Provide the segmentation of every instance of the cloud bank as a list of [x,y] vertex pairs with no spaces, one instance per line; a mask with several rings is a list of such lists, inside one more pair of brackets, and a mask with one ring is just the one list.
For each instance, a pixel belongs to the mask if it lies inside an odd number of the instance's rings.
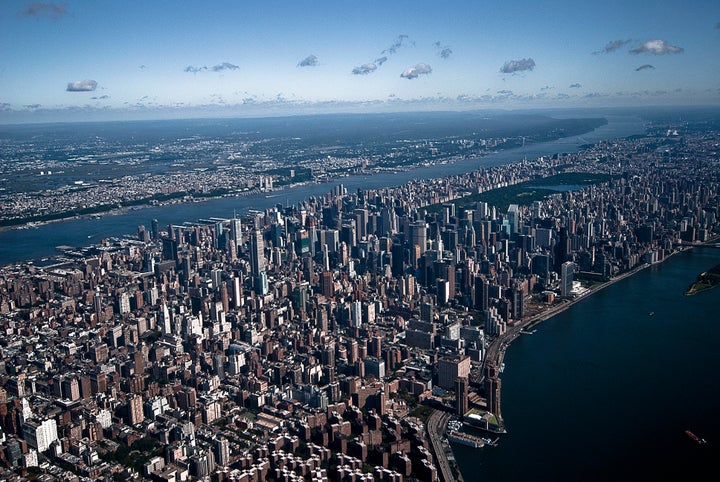
[[56,19],[64,16],[67,12],[67,8],[64,4],[60,4],[39,2],[32,2],[20,13],[24,16],[29,17],[29,16],[36,17],[48,17]]
[[657,39],[655,40],[650,40],[643,43],[630,50],[630,53],[634,54],[647,53],[658,55],[681,53],[685,50],[680,47],[668,44],[665,40]]
[[311,54],[299,62],[298,61],[297,67],[312,67],[317,65],[318,61],[318,60],[317,56]]
[[238,70],[240,67],[237,65],[227,62],[222,62],[224,63],[214,65],[213,67],[209,68],[206,66],[197,66],[189,65],[182,71],[189,73],[197,74],[197,73],[210,70],[214,72],[221,72],[229,70]]
[[[381,55],[388,54],[395,54],[399,48],[403,47],[409,39],[409,35],[401,34],[396,39],[391,46],[385,49],[381,53]],[[409,43],[413,43],[412,41]]]
[[71,92],[83,92],[92,91],[96,90],[97,86],[97,82],[94,80],[87,79],[85,80],[75,81],[67,84],[66,91]]
[[452,54],[453,53],[452,49],[448,46],[443,46],[440,41],[437,41],[433,43],[433,45],[437,50],[437,55],[442,58],[444,59],[448,59]]
[[398,49],[409,43],[414,46],[414,41],[409,40],[409,36],[401,33],[395,40],[390,47],[383,50],[380,54],[381,56],[372,62],[366,63],[352,69],[352,74],[357,75],[366,75],[375,71],[387,61],[388,61],[388,55],[396,54]]
[[583,86],[579,83],[574,83],[570,85],[569,84],[569,88],[580,88]]
[[357,75],[366,75],[373,72],[377,69],[377,65],[374,63],[367,63],[360,66],[353,68],[352,73],[352,74]]
[[501,73],[512,74],[519,72],[526,71],[532,71],[536,65],[534,60],[531,58],[523,58],[525,59],[513,60],[508,61],[501,67],[500,71]]
[[618,50],[629,43],[630,43],[630,40],[614,40],[607,43],[605,47],[601,50],[593,52],[593,54],[597,54],[610,53]]
[[223,63],[213,66],[212,69],[215,72],[219,72],[227,70],[235,70],[239,69],[239,66],[237,65],[226,62],[223,62]]

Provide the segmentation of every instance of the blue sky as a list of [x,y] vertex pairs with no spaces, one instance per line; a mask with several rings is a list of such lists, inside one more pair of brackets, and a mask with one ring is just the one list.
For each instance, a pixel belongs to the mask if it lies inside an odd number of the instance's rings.
[[0,123],[33,121],[285,114],[342,111],[455,110],[477,108],[525,109],[530,108],[685,104],[720,105],[720,1],[620,1],[586,2],[554,0],[536,1],[316,1],[101,1],[32,2],[5,0],[0,5]]

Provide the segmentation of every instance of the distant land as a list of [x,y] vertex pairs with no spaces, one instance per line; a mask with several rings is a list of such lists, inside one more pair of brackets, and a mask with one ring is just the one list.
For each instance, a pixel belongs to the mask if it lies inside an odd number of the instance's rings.
[[557,117],[536,113],[433,112],[429,113],[365,114],[342,114],[246,119],[209,119],[18,125],[0,127],[0,156],[4,161],[0,167],[0,226],[8,227],[103,213],[127,207],[239,195],[307,182],[322,182],[356,173],[372,174],[483,157],[490,153],[588,133],[608,122],[604,117]]
[[709,270],[698,275],[697,280],[685,291],[685,295],[691,296],[710,289],[714,288],[720,284],[720,263]]

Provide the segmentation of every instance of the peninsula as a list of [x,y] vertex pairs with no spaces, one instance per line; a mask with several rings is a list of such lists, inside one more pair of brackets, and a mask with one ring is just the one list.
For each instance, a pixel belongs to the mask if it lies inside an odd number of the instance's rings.
[[[572,154],[561,154],[439,178],[409,181],[399,186],[350,191],[340,184],[324,195],[226,218],[212,217],[176,224],[138,217],[136,232],[87,246],[65,246],[57,257],[14,263],[0,268],[0,425],[3,434],[0,479],[43,476],[60,480],[200,480],[215,476],[220,480],[460,480],[445,429],[450,416],[502,434],[501,385],[504,352],[512,339],[597,290],[686,248],[714,240],[720,231],[716,208],[720,193],[716,154],[720,131],[661,125],[644,136],[602,142]],[[531,196],[540,186],[563,179],[555,176],[571,176],[572,186]]]
[[685,293],[686,296],[690,296],[712,289],[720,284],[720,265],[716,265],[716,266],[707,271],[700,274],[695,282],[689,286]]

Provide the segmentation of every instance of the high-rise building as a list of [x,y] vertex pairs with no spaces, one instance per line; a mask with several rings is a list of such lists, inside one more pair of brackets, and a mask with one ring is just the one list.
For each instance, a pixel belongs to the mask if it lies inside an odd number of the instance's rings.
[[524,294],[522,288],[517,287],[512,290],[511,297],[511,314],[514,320],[521,320],[524,316],[524,306]]
[[304,229],[299,229],[296,233],[296,239],[295,244],[296,252],[298,256],[302,256],[306,255],[310,253],[310,241],[309,232]]
[[234,308],[239,308],[243,305],[242,292],[242,284],[239,276],[233,277],[233,286],[232,290],[233,296],[232,294]]
[[436,263],[436,273],[437,277],[448,281],[448,298],[450,299],[454,298],[456,294],[455,279],[456,272],[454,264],[446,261]]
[[155,240],[159,239],[159,223],[157,219],[153,219],[151,223],[151,231],[152,239]]
[[325,297],[330,298],[334,295],[334,288],[333,273],[330,271],[323,271],[320,278],[320,288],[321,292]]
[[450,298],[450,289],[448,280],[437,278],[436,281],[436,288],[437,302],[439,306],[443,306],[447,304]]
[[216,464],[224,467],[229,465],[230,459],[230,448],[229,441],[225,438],[215,439],[213,446],[213,450]]
[[138,424],[142,422],[144,418],[143,403],[143,398],[139,395],[134,394],[129,397],[127,407],[127,421],[128,425],[134,425]]
[[481,275],[476,275],[474,281],[474,303],[475,309],[482,311],[487,310],[489,306],[489,284],[488,279]]
[[351,327],[360,327],[362,323],[362,303],[357,300],[351,303]]
[[230,225],[230,233],[231,239],[236,247],[242,243],[242,225],[241,220],[237,218],[232,218]]
[[454,390],[456,379],[459,377],[468,377],[470,373],[471,363],[470,357],[466,355],[455,355],[457,356],[442,357],[438,363],[438,385],[443,388],[449,390]]
[[561,278],[560,293],[562,297],[570,296],[572,289],[573,283],[574,263],[570,261],[566,261],[561,266]]
[[419,246],[420,255],[424,254],[426,249],[427,239],[427,224],[423,221],[417,221],[410,224],[410,246],[416,245]]
[[463,417],[468,410],[468,377],[458,377],[455,382],[456,409],[456,413],[459,417]]
[[41,420],[31,419],[24,422],[22,426],[23,437],[29,446],[37,449],[41,453],[49,449],[51,444],[58,439],[57,424],[54,419]]
[[516,204],[510,204],[508,208],[507,214],[507,218],[510,229],[510,234],[512,235],[518,233],[519,229],[519,219],[520,215],[519,210],[519,206]]
[[251,272],[254,277],[257,277],[261,272],[265,270],[266,265],[265,262],[263,232],[259,229],[253,229],[250,234],[250,262]]
[[571,241],[567,227],[561,227],[556,246],[554,248],[554,263],[556,272],[560,272],[562,263],[566,262],[571,252]]
[[367,237],[368,211],[367,209],[359,208],[354,211],[356,226],[356,241],[360,242],[359,241]]
[[73,401],[80,400],[80,388],[78,378],[74,376],[63,378],[61,383],[62,393],[63,398]]
[[487,405],[487,410],[499,418],[501,416],[500,411],[500,404],[501,382],[499,375],[498,367],[493,362],[489,361],[485,368],[485,390]]
[[371,375],[378,380],[384,379],[385,375],[385,362],[381,359],[373,357],[364,360],[364,364],[365,374],[366,377]]

